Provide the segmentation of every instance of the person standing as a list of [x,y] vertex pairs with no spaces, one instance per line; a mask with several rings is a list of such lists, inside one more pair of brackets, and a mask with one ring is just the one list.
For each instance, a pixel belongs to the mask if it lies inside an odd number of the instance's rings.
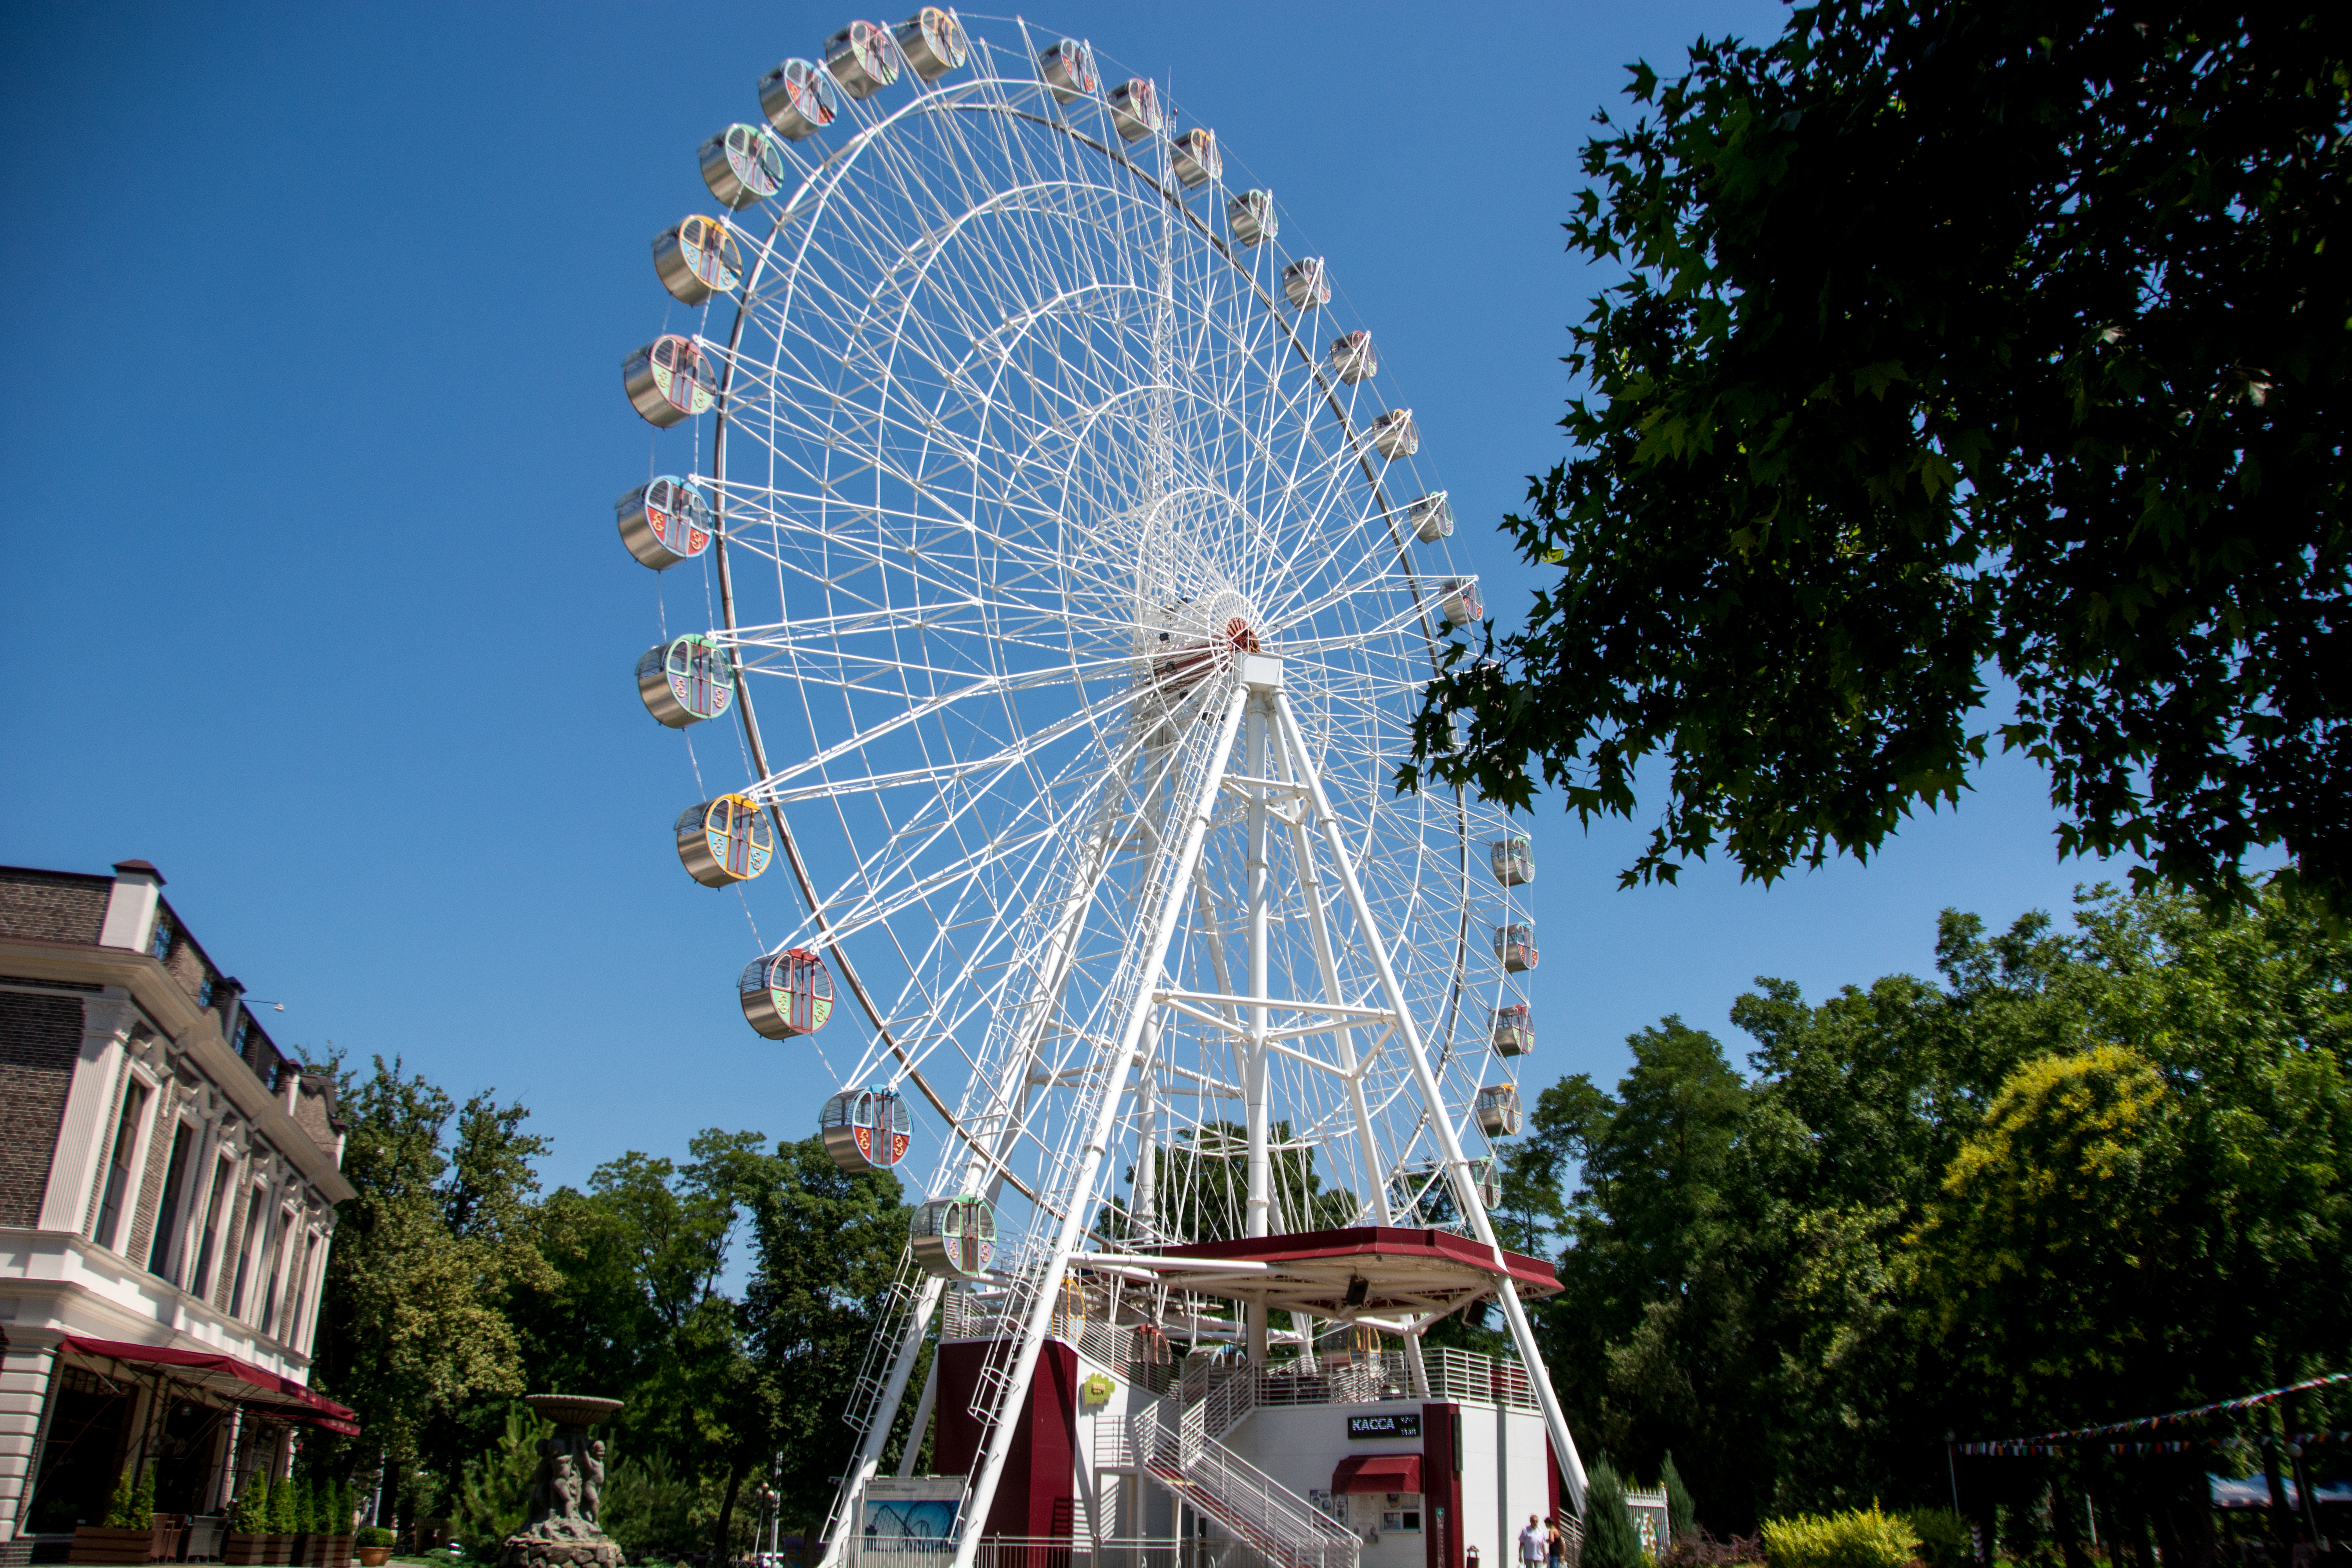
[[1530,1514],[1527,1525],[1518,1534],[1517,1553],[1521,1568],[1544,1568],[1547,1549],[1545,1536],[1537,1515]]
[[1547,1556],[1549,1568],[1562,1568],[1565,1555],[1566,1538],[1556,1520],[1547,1522],[1545,1528]]

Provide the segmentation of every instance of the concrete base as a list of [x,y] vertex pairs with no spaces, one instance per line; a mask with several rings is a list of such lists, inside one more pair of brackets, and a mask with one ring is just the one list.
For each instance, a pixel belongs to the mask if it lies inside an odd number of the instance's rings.
[[551,1539],[518,1535],[506,1540],[500,1557],[501,1568],[620,1568],[623,1555],[620,1546],[607,1539]]

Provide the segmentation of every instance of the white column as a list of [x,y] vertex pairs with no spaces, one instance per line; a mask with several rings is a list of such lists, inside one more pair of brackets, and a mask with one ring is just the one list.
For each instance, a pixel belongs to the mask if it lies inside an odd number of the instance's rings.
[[137,1016],[127,1001],[92,997],[84,1002],[84,1034],[69,1085],[39,1220],[41,1230],[81,1233],[89,1212],[96,1174],[106,1155],[120,1076],[126,1056],[119,1044]]
[[34,1479],[31,1470],[38,1443],[56,1356],[48,1345],[11,1345],[0,1358],[0,1542],[10,1541],[23,1531],[22,1512]]

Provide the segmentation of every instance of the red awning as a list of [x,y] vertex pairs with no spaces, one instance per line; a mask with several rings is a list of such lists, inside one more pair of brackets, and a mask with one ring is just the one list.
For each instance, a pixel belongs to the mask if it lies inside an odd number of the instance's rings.
[[172,1348],[69,1335],[58,1342],[59,1352],[174,1368],[180,1381],[279,1418],[303,1422],[348,1436],[359,1435],[355,1411],[312,1392],[297,1382],[217,1352]]
[[1331,1489],[1334,1493],[1420,1493],[1423,1489],[1423,1456],[1417,1453],[1360,1454],[1341,1460],[1333,1472]]

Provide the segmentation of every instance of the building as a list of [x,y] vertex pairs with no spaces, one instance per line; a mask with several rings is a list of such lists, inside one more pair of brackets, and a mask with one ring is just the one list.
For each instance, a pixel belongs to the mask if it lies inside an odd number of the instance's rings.
[[77,1521],[97,1522],[121,1475],[152,1466],[158,1510],[196,1519],[195,1555],[245,1474],[283,1474],[303,1424],[352,1432],[351,1411],[308,1390],[310,1352],[337,1203],[355,1195],[339,1170],[343,1139],[331,1079],[285,1056],[163,894],[164,879],[146,861],[128,860],[108,876],[0,868],[0,1562],[62,1560]]

